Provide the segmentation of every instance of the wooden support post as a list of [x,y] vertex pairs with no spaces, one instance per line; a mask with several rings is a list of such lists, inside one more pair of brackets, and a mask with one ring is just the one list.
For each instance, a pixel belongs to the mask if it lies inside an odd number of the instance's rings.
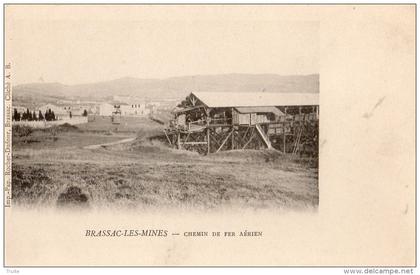
[[287,111],[287,107],[285,107],[284,112],[285,110],[285,115],[283,123],[283,153],[286,153],[286,127]]
[[240,132],[240,128],[238,126],[235,130],[236,138],[235,143],[235,147],[238,148],[239,148],[241,143],[242,139]]
[[255,135],[255,132],[253,132],[250,138],[243,147],[242,149],[245,149],[248,145],[253,139]]
[[207,154],[210,154],[210,128],[208,128],[206,129],[207,133]]
[[172,143],[167,134],[166,130],[164,130],[165,135],[169,143],[169,145],[171,145],[172,147]]
[[231,134],[232,136],[233,134],[233,128],[232,130],[226,137],[220,146],[217,150],[216,153],[220,151],[220,150],[224,145],[229,138]]
[[210,111],[207,107],[205,110],[206,114],[206,122],[207,138],[207,154],[210,154],[210,127],[209,129],[210,121]]
[[187,141],[190,135],[190,132],[188,132],[187,136],[183,142],[184,145]]
[[213,129],[213,134],[210,134],[210,139],[212,139],[214,141],[215,145],[220,146],[220,144],[216,137],[214,136],[216,135],[214,130]]
[[302,112],[302,106],[299,106],[299,110],[298,108],[299,112],[299,125],[300,127],[303,123]]
[[177,148],[180,149],[182,148],[179,146],[181,146],[180,143],[180,132],[178,132],[177,135]]
[[235,131],[234,126],[232,126],[232,130],[231,145],[231,150],[235,149],[234,148],[234,135]]
[[248,132],[250,128],[251,127],[247,127],[247,129],[242,137],[242,139],[244,139],[248,133]]
[[231,108],[231,119],[232,131],[231,146],[231,150],[235,149],[234,148],[234,133],[235,129],[234,122],[234,108]]

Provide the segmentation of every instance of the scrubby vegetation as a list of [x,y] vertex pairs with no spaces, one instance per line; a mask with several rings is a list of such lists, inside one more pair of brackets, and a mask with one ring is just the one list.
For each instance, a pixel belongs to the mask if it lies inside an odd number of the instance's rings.
[[[36,130],[20,126],[13,129],[13,135],[18,137],[17,147],[14,141],[12,176],[13,180],[13,202],[17,205],[40,205],[56,207],[76,206],[88,209],[97,208],[135,208],[176,207],[200,209],[216,209],[231,207],[259,209],[264,208],[289,209],[315,209],[318,204],[318,173],[313,161],[288,156],[274,150],[244,150],[220,152],[205,157],[194,152],[172,149],[159,137],[162,132],[162,126],[150,120],[142,120],[135,124],[137,129],[132,124],[125,126],[124,122],[115,130],[113,125],[98,120],[90,129],[88,123],[82,126],[62,125],[43,130]],[[84,145],[104,143],[133,136],[137,137],[133,142],[87,150]],[[37,138],[40,142],[25,144],[20,142],[25,138]],[[57,141],[49,140],[48,136],[55,136]]]

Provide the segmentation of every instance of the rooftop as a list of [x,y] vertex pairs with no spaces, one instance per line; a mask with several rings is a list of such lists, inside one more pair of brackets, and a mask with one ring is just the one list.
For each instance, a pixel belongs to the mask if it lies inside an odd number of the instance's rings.
[[319,105],[319,93],[271,93],[261,92],[253,93],[249,92],[243,93],[231,92],[193,92],[192,94],[196,97],[208,107],[212,108],[233,107],[252,107],[275,106],[308,106]]
[[237,107],[235,108],[238,112],[242,114],[257,113],[272,113],[278,116],[281,116],[285,114],[282,112],[277,108],[273,106],[264,106],[262,107]]

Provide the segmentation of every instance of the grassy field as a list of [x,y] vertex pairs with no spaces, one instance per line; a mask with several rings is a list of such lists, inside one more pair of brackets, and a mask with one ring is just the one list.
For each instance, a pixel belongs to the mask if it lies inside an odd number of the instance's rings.
[[158,124],[153,122],[148,118],[144,117],[122,117],[119,124],[115,124],[111,123],[111,118],[103,116],[95,116],[93,121],[83,124],[78,125],[78,128],[83,131],[94,132],[100,132],[123,133],[128,133],[135,134],[139,131],[143,130],[149,132],[149,133],[157,129],[161,130],[161,126]]
[[[318,171],[313,162],[295,159],[274,150],[221,152],[207,156],[202,156],[194,152],[175,150],[157,140],[148,138],[162,133],[162,125],[146,119],[139,119],[135,121],[124,121],[116,128],[105,120],[96,120],[87,124],[32,132],[28,134],[22,130],[14,132],[13,147],[13,203],[22,206],[71,206],[87,208],[127,208],[175,207],[200,209],[239,208],[316,209],[318,204]],[[132,142],[94,149],[85,149],[87,145],[106,143],[133,136],[137,138]],[[35,142],[27,140],[39,140]]]

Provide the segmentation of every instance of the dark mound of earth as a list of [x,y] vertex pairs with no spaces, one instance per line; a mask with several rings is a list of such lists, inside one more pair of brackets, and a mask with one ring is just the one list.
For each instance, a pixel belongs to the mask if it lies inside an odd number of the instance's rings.
[[72,186],[68,188],[67,188],[66,192],[60,194],[57,200],[57,205],[60,206],[80,206],[84,207],[88,206],[88,199],[87,195],[82,193],[82,190],[78,187]]
[[66,123],[56,126],[56,129],[59,131],[64,131],[62,132],[70,131],[74,131],[78,132],[81,131],[77,126],[69,124],[70,123]]

